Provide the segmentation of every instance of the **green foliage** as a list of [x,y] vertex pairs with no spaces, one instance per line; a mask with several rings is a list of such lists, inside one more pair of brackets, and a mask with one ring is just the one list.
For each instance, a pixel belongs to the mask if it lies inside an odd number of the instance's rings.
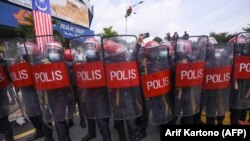
[[229,32],[225,32],[219,33],[212,32],[211,31],[210,36],[214,37],[217,41],[219,43],[227,42],[238,33],[232,34],[227,33]]
[[155,41],[158,43],[162,42],[163,41],[160,37],[156,37],[152,40]]
[[[31,14],[28,16],[24,17],[24,20],[29,24],[21,24],[19,23],[16,29],[16,30],[19,35],[19,36],[24,37],[31,37],[35,36],[34,27],[34,22],[33,17]],[[52,19],[52,24],[57,24],[58,22]]]
[[109,27],[103,28],[103,33],[100,34],[104,37],[114,36],[119,34],[115,31],[111,29],[114,27],[111,26]]
[[34,23],[33,16],[31,15],[27,16],[23,19],[29,23],[27,24],[21,24],[19,23],[16,29],[17,32],[19,36],[24,37],[28,37],[35,36],[34,29]]
[[[24,37],[34,37],[35,35],[34,27],[34,23],[33,16],[31,15],[28,16],[24,18],[25,22],[26,20],[28,24],[18,24],[17,28],[16,29],[17,32],[19,36]],[[64,48],[68,48],[67,45],[67,43],[65,39],[59,32],[55,31],[53,31],[55,36],[59,36],[57,37],[62,41],[63,45]],[[52,19],[52,24],[58,24],[58,22],[57,21]]]
[[250,24],[248,24],[248,27],[242,28],[245,32],[250,32]]

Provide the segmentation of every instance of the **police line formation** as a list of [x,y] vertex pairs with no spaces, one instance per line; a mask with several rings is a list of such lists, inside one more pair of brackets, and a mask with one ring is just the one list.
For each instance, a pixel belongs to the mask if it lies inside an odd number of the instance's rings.
[[73,38],[69,40],[69,49],[63,49],[61,40],[56,36],[42,36],[30,38],[17,38],[4,41],[4,54],[1,53],[0,81],[1,85],[0,106],[1,130],[5,135],[7,141],[13,141],[13,134],[8,121],[8,115],[20,107],[22,112],[30,121],[36,130],[35,134],[27,140],[33,140],[45,136],[45,141],[53,141],[52,130],[53,122],[59,141],[70,141],[68,122],[75,115],[77,102],[81,119],[87,118],[88,124],[88,134],[82,138],[82,141],[90,140],[96,137],[94,126],[96,122],[104,141],[111,141],[109,126],[109,120],[113,120],[121,141],[127,140],[125,134],[125,123],[128,129],[129,141],[136,141],[146,136],[147,123],[158,126],[176,124],[177,117],[181,117],[180,124],[201,124],[200,115],[206,115],[206,124],[221,124],[227,111],[231,112],[230,119],[232,124],[239,124],[239,121],[245,121],[247,111],[250,107],[250,33],[240,33],[225,43],[217,43],[214,37],[200,36],[190,36],[188,40],[179,39],[175,42],[163,41],[159,43],[152,41],[143,43],[144,33],[138,37],[131,35],[121,35],[104,38],[98,35],[90,35]]

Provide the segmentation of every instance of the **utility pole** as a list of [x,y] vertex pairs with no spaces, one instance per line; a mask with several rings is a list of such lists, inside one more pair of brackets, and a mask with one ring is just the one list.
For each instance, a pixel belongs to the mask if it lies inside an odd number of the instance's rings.
[[[142,4],[144,2],[142,1],[139,2],[133,5],[126,8],[126,13],[125,18],[126,22],[125,20],[126,26],[125,31],[127,35],[127,18],[131,15],[133,11],[133,7],[134,7],[139,4]],[[136,14],[135,12],[134,14]]]

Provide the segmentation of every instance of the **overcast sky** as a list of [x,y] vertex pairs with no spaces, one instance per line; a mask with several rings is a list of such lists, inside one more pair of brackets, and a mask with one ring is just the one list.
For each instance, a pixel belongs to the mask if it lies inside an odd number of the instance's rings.
[[[135,14],[131,14],[131,16],[127,18],[127,33],[137,35],[140,33],[149,32],[152,38],[158,36],[163,38],[167,32],[171,32],[171,37],[176,30],[181,37],[185,30],[191,35],[209,35],[210,32],[226,32],[233,33],[242,31],[242,27],[249,26],[246,24],[250,24],[250,0],[143,0],[144,2],[135,6],[132,11],[137,13]],[[92,0],[90,1],[94,6],[94,17],[92,22],[91,29],[98,33],[102,32],[103,27],[113,26],[113,30],[117,31],[120,34],[126,34],[126,18],[125,20],[126,7],[131,6],[141,1],[142,0]]]

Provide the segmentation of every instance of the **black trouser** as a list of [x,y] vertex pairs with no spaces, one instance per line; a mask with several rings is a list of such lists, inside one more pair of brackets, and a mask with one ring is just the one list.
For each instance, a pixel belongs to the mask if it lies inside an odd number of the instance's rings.
[[94,135],[96,134],[95,130],[96,132],[96,123],[95,123],[96,121],[99,128],[100,132],[103,137],[103,141],[111,141],[111,137],[109,127],[109,118],[102,118],[100,119],[87,119],[88,125],[88,131],[90,135]]
[[78,106],[79,110],[79,115],[82,120],[85,120],[85,117],[83,117],[83,112],[82,114],[83,109],[82,111],[81,106],[79,95],[78,90],[76,85],[73,85],[72,87],[74,94],[74,98]]
[[52,123],[47,123],[45,127],[44,125],[44,129],[45,137],[46,139],[51,140],[53,139],[53,134],[52,130],[53,126],[52,128]]
[[6,141],[14,141],[13,138],[13,131],[11,127],[10,123],[8,119],[8,116],[4,116],[6,117],[0,118],[0,132],[4,134],[5,138]]
[[[58,141],[70,141],[69,131],[66,121],[56,121],[55,124],[55,128],[57,133],[58,139]],[[48,135],[50,137],[52,137],[52,123],[46,123],[51,127],[47,127],[46,125],[45,134]]]
[[118,134],[119,134],[120,141],[126,140],[126,137],[124,125],[124,121],[126,121],[126,122],[128,129],[129,137],[129,141],[136,141],[136,129],[137,131],[136,123],[136,119],[127,119],[129,120],[114,120],[115,123],[117,127],[116,129],[118,130]]
[[246,119],[247,113],[247,109],[230,109],[231,114],[230,115],[230,120],[232,125],[237,125],[239,122],[239,120],[245,121]]
[[144,98],[142,96],[142,101],[143,111],[142,116],[138,117],[136,120],[136,124],[138,128],[138,131],[141,132],[145,132],[146,134],[146,130],[148,121],[148,116],[147,112],[146,105]]
[[198,124],[202,124],[201,117],[201,112],[196,113],[193,117],[193,124],[200,125]]
[[58,140],[61,141],[70,141],[69,132],[69,131],[66,121],[56,121],[55,123],[55,127],[57,132]]
[[217,116],[215,117],[206,117],[206,124],[211,125],[215,125],[216,123],[216,119],[217,121],[217,125],[223,125],[223,121],[225,117],[226,116]]
[[36,116],[34,117],[29,117],[29,119],[33,125],[36,130],[37,133],[43,133],[45,128],[43,127],[46,126],[43,121],[42,118],[42,116]]
[[180,124],[186,125],[190,125],[193,124],[194,116],[185,116],[181,118]]
[[169,120],[167,124],[170,125],[176,125],[176,122],[178,117],[174,116],[176,117],[173,117],[170,121]]

